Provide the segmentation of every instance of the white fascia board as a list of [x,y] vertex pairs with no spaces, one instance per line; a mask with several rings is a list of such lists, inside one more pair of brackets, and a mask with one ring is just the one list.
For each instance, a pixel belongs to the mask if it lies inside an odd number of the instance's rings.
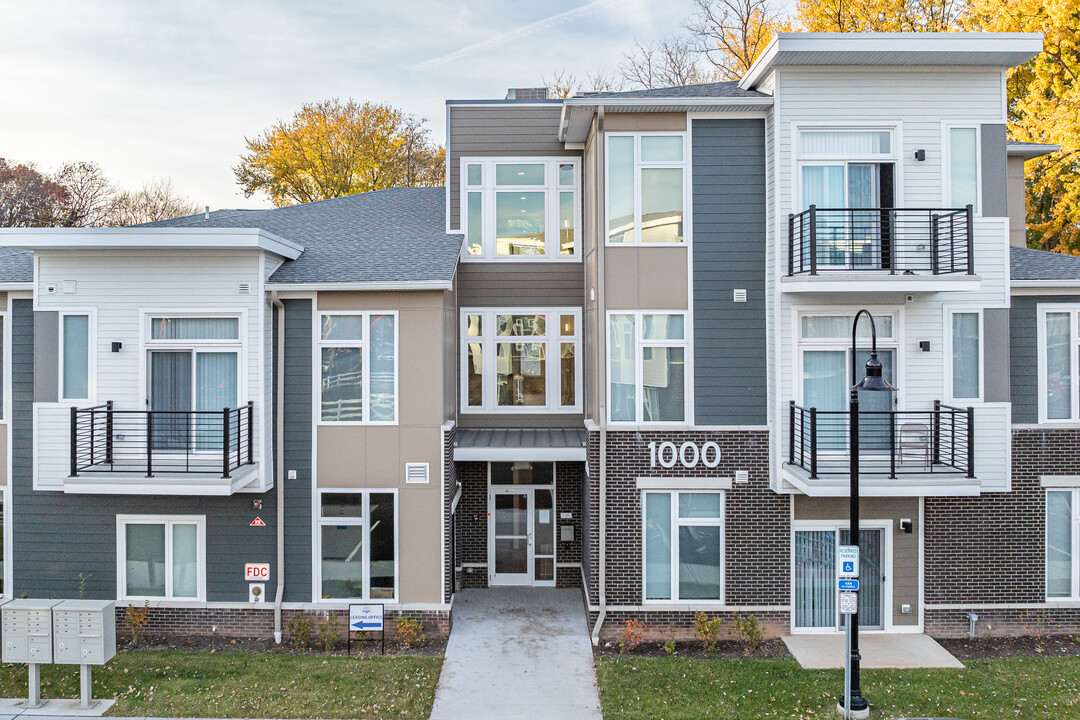
[[34,287],[34,283],[31,281],[26,282],[0,282],[0,292],[27,291],[33,291]]
[[37,250],[136,249],[262,249],[288,259],[296,259],[304,250],[303,246],[269,232],[256,228],[175,228],[124,227],[120,228],[50,228],[0,229],[0,246]]
[[1080,279],[1059,279],[1057,280],[1011,280],[1010,284],[1011,288],[1044,288],[1048,289],[1057,288],[1080,288]]
[[1033,143],[1025,143],[1021,145],[1007,145],[1007,156],[1016,157],[1021,157],[1028,160],[1043,156],[1060,150],[1062,146],[1053,144]]
[[[779,33],[740,80],[740,87],[751,90],[762,80],[769,69],[789,65],[860,65],[883,66],[923,65],[930,66],[984,66],[997,67],[1018,65],[1040,53],[1043,48],[1041,33],[951,33]],[[872,53],[880,58],[880,62],[866,62],[866,53]],[[818,54],[821,58],[812,60],[807,57]]]
[[434,290],[441,291],[452,289],[452,280],[420,280],[416,281],[381,281],[359,282],[266,282],[265,287],[269,290],[281,290],[309,292],[314,291],[430,291]]
[[714,97],[685,96],[681,97],[648,97],[644,98],[636,97],[568,98],[563,106],[597,107],[602,105],[606,108],[653,108],[673,105],[682,106],[690,105],[697,106],[713,106],[721,109],[725,106],[745,106],[750,105],[771,106],[774,100],[772,96],[758,97]]

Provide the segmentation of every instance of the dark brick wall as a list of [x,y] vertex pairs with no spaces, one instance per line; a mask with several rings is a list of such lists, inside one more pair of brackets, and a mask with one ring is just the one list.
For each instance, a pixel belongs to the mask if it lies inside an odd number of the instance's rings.
[[452,428],[443,433],[443,521],[444,583],[443,601],[448,602],[453,593],[456,580],[456,554],[454,545],[455,537],[454,517],[451,513],[451,507],[458,483],[457,467],[453,459],[456,434],[456,428]]
[[[1078,632],[1080,628],[1080,608],[1046,608],[992,609],[974,608],[979,618],[976,624],[976,637],[999,636],[1070,634]],[[971,628],[966,609],[928,609],[924,616],[925,633],[937,637],[967,637]]]
[[[644,624],[644,640],[662,642],[670,640],[700,643],[700,638],[692,626],[694,613],[683,611],[669,611],[660,610],[639,612],[609,611],[600,634],[602,642],[616,642],[622,637],[627,620],[636,619]],[[767,612],[743,613],[743,617],[753,614],[767,637],[775,637],[790,634],[789,612],[769,611]],[[721,639],[743,639],[734,630],[735,612],[707,612],[710,618],[715,617],[722,618]],[[595,623],[598,613],[590,611],[590,628]]]

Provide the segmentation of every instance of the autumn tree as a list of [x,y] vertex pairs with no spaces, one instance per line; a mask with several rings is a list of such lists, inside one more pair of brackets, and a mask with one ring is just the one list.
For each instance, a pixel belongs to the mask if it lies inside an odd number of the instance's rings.
[[684,27],[699,50],[716,69],[716,75],[722,80],[739,80],[782,27],[782,19],[779,11],[771,0],[694,0],[694,13],[684,22]]
[[954,30],[963,7],[964,0],[796,0],[796,23],[799,29],[808,32],[938,32]]
[[704,83],[715,80],[715,73],[702,67],[700,63],[700,54],[693,39],[683,36],[674,36],[647,46],[636,43],[634,49],[625,54],[619,68],[622,78],[636,88],[654,88],[680,86]]
[[180,194],[175,188],[171,180],[164,178],[147,183],[137,190],[121,191],[112,198],[107,209],[104,225],[113,226],[127,226],[175,218],[197,213],[200,209],[192,200]]
[[100,226],[109,224],[111,212],[117,197],[117,191],[105,175],[100,165],[94,162],[81,161],[65,163],[52,175],[52,179],[66,190],[67,195],[58,224],[69,227],[88,226]]
[[246,197],[263,191],[276,206],[308,202],[399,186],[433,186],[443,183],[445,150],[432,143],[423,122],[387,104],[334,99],[305,105],[288,121],[279,121],[257,137],[246,139],[247,151],[233,171]]
[[600,72],[587,74],[581,79],[563,69],[546,76],[541,76],[541,82],[547,87],[549,98],[562,99],[584,92],[616,92],[624,90],[626,85],[625,81],[615,73],[608,74]]
[[47,175],[40,172],[32,163],[10,164],[0,157],[0,227],[45,227],[60,225],[69,196],[67,189]]

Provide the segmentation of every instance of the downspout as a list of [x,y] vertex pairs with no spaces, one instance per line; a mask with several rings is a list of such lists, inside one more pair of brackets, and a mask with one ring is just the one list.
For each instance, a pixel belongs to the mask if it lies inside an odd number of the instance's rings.
[[282,607],[285,584],[285,545],[284,532],[285,510],[284,485],[284,391],[285,331],[285,308],[275,289],[271,296],[278,318],[275,430],[276,435],[275,476],[277,511],[276,536],[277,544],[277,578],[274,608],[274,638],[276,643],[280,644],[282,640]]
[[[606,218],[605,181],[606,154],[604,135],[604,108],[601,104],[597,109],[597,201],[601,206],[597,214],[597,313],[599,329],[597,362],[601,368],[606,368],[607,338],[606,302],[604,291],[605,263],[604,242],[603,238],[606,231],[602,218]],[[592,644],[598,645],[602,626],[606,617],[607,609],[606,586],[606,473],[607,394],[608,380],[605,369],[602,388],[598,388],[599,423],[600,427],[599,469],[599,558],[598,579],[599,613],[591,634]]]

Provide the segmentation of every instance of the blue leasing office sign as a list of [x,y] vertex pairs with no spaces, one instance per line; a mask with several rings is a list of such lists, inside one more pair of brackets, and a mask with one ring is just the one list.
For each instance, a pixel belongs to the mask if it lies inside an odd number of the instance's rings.
[[859,590],[859,579],[838,579],[838,590],[844,592],[854,592]]
[[383,604],[351,604],[349,608],[349,630],[354,632],[367,631],[384,631],[383,618]]

